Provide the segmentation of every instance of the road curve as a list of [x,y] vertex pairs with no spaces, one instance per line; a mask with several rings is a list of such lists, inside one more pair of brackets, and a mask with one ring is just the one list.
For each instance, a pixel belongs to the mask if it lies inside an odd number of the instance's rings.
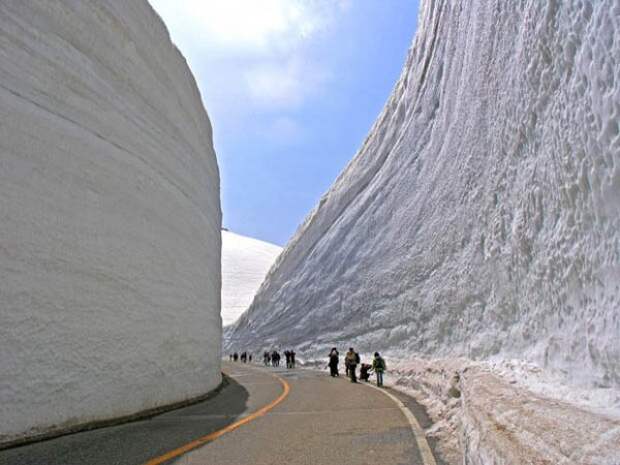
[[206,464],[231,465],[334,465],[382,464],[387,465],[430,465],[434,463],[421,455],[410,421],[395,401],[381,392],[359,384],[355,385],[343,379],[333,379],[325,373],[307,370],[265,369],[250,368],[240,364],[226,364],[228,374],[247,389],[251,396],[267,386],[277,385],[278,381],[271,375],[275,374],[285,379],[290,386],[290,392],[287,398],[265,415],[181,457],[172,464],[179,465],[202,465]]
[[[325,373],[308,370],[273,369],[225,362],[223,369],[231,381],[216,397],[198,404],[132,423],[75,434],[0,452],[0,465],[203,465],[207,464],[228,465],[305,465],[336,464],[433,465],[423,447],[421,455],[417,442],[424,438],[415,437],[410,420],[399,405],[379,391],[360,384],[354,385],[343,379],[333,379]],[[391,392],[410,406],[416,407],[397,393]]]

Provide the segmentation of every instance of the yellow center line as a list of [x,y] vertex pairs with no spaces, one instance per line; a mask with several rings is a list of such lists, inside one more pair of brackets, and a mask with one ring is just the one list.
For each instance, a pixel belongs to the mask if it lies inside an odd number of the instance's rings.
[[282,384],[283,390],[279,397],[255,412],[219,430],[192,441],[180,447],[148,461],[143,465],[160,465],[165,462],[182,455],[192,450],[211,442],[225,434],[235,430],[243,425],[252,421],[264,415],[284,400],[288,396],[290,389],[289,384],[282,378],[274,374],[271,374]]

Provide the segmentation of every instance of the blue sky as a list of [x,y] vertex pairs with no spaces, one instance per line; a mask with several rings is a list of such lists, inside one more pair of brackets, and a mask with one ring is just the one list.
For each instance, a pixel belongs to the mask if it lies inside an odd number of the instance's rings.
[[173,40],[187,59],[196,78],[214,130],[214,140],[221,174],[223,225],[237,233],[284,245],[360,146],[387,99],[399,75],[415,30],[419,2],[407,0],[150,0],[169,28]]

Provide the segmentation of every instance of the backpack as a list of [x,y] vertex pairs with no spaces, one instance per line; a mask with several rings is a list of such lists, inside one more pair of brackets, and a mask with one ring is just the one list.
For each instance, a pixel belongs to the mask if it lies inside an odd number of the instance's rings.
[[355,360],[356,364],[359,364],[360,362],[360,357],[358,353],[355,353]]

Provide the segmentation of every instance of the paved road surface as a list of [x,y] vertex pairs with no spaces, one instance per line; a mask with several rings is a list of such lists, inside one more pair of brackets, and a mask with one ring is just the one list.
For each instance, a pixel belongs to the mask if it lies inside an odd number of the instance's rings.
[[[326,374],[303,370],[267,369],[225,362],[223,371],[231,377],[229,385],[215,398],[199,404],[163,414],[148,420],[71,435],[31,445],[0,452],[0,465],[143,465],[198,438],[203,437],[248,417],[280,396],[283,390],[282,384],[273,374],[285,380],[290,389],[288,396],[263,416],[258,417],[200,447],[161,463],[181,465],[307,465],[363,465],[424,465],[409,422],[395,402],[377,390],[361,385],[354,385],[343,379],[333,379]],[[409,404],[420,421],[425,421],[419,407],[409,400]]]

